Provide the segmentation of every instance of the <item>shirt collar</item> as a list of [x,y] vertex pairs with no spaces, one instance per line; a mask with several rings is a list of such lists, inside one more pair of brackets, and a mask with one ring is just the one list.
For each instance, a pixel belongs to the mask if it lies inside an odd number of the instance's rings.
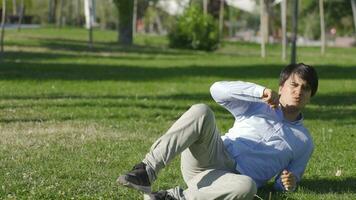
[[281,107],[279,105],[277,109],[278,110],[276,110],[278,118],[282,121],[289,124],[294,125],[301,125],[304,119],[304,115],[301,113],[300,113],[295,121],[290,121],[284,118],[283,112]]

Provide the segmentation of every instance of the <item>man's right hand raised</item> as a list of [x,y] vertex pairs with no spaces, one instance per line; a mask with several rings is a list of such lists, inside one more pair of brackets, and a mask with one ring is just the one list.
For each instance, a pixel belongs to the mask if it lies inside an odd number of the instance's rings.
[[275,92],[268,88],[265,88],[263,92],[263,94],[261,98],[261,99],[269,105],[270,105],[271,108],[275,108],[278,107],[279,103],[279,95]]

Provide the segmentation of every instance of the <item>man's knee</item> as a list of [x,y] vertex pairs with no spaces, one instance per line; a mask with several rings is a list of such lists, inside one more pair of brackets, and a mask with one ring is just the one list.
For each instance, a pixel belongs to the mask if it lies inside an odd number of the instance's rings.
[[194,112],[195,115],[199,117],[203,116],[208,117],[212,117],[214,116],[213,112],[208,105],[201,103],[199,104],[193,104],[195,105],[191,106],[190,110],[193,112]]

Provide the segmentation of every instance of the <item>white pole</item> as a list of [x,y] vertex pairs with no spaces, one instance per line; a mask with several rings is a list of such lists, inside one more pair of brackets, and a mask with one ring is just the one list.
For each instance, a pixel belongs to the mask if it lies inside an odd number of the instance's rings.
[[286,30],[286,26],[287,20],[286,21],[287,16],[286,12],[287,6],[287,0],[282,0],[281,5],[281,17],[282,35],[282,60],[285,61],[287,56],[286,52],[287,44]]
[[292,40],[291,57],[291,63],[294,64],[295,64],[297,60],[296,55],[297,57],[297,48],[296,44],[297,40],[298,20],[298,6],[299,0],[294,0],[293,3],[292,23]]
[[137,18],[137,0],[134,0],[133,15],[133,37],[136,33]]
[[261,48],[261,57],[264,58],[266,57],[265,42],[265,10],[264,5],[265,7],[264,0],[260,0],[260,32]]

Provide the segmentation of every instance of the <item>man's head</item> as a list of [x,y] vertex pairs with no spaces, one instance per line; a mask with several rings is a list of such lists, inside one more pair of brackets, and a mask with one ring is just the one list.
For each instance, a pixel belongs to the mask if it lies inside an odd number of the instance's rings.
[[284,68],[280,74],[279,87],[280,102],[283,106],[295,108],[299,110],[305,106],[309,102],[310,98],[315,95],[318,87],[318,77],[316,72],[314,68],[310,66],[306,65],[302,63],[296,64],[291,64]]

